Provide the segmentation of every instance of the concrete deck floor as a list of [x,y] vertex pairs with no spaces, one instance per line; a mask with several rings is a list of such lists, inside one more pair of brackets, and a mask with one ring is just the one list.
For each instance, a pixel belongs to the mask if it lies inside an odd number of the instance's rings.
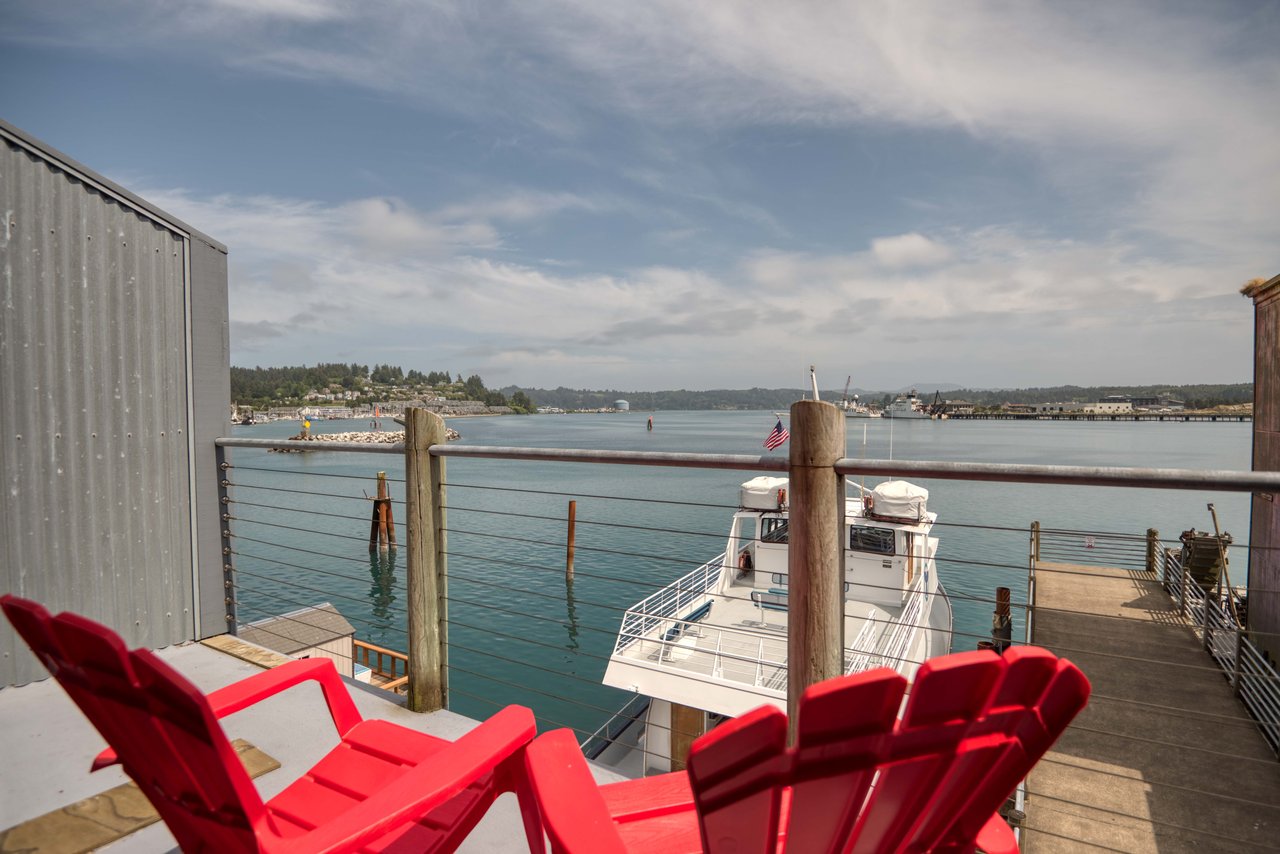
[[[106,744],[52,678],[37,683],[0,690],[0,749],[5,771],[0,777],[0,831],[129,781],[117,767],[89,774],[90,761]],[[275,795],[338,743],[318,686],[309,682],[223,720],[229,738],[245,738],[282,765],[254,781],[265,800]],[[394,695],[348,680],[354,700],[363,717],[382,719],[452,740],[474,727],[476,721],[447,711],[419,714],[407,711]],[[159,650],[159,655],[207,693],[259,671],[260,667],[201,644],[188,644]],[[515,797],[503,795],[463,845],[463,852],[527,851]],[[162,823],[156,823],[99,850],[115,853],[175,851],[175,841]],[[601,783],[623,778],[598,767],[594,770]]]
[[1031,853],[1112,850],[1128,852],[1240,852],[1280,849],[1280,764],[1202,646],[1196,631],[1183,620],[1152,574],[1140,571],[1042,563],[1037,566],[1033,641],[1074,661],[1091,680],[1094,692],[1089,705],[1029,777],[1023,850]]

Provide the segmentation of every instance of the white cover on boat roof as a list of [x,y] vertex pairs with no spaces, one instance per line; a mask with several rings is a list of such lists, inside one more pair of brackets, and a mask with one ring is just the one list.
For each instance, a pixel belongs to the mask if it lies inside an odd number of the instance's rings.
[[778,491],[787,487],[789,479],[781,477],[759,476],[742,484],[740,491],[740,506],[744,509],[776,510],[780,506]]
[[872,491],[872,514],[881,517],[917,521],[925,521],[927,509],[928,490],[903,480],[892,480],[877,485]]

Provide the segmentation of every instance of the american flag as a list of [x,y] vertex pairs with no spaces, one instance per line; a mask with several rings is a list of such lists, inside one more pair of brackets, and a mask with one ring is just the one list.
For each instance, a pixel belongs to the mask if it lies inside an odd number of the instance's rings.
[[767,437],[763,444],[766,449],[773,450],[779,447],[789,440],[789,431],[783,425],[779,418],[775,427]]

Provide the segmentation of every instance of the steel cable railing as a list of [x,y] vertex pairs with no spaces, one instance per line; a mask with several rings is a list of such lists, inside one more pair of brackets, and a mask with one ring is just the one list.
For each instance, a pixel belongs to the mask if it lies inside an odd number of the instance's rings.
[[[467,500],[445,501],[449,587],[440,598],[448,606],[450,695],[463,713],[516,700],[530,704],[544,725],[569,725],[592,747],[622,744],[621,727],[642,700],[601,685],[602,672],[625,638],[673,626],[701,594],[681,589],[668,596],[671,614],[648,614],[677,575],[690,576],[724,561],[705,552],[721,550],[727,535],[700,521],[738,508],[726,504],[546,489],[450,482],[447,488],[467,491]],[[1167,625],[1179,625],[1206,647],[1204,662],[1174,661],[1149,648],[1137,653],[1093,648],[1120,640],[1117,631],[1151,621],[1140,617],[1099,613],[1083,631],[1062,634],[1055,650],[1067,656],[1098,656],[1135,669],[1163,666],[1189,673],[1217,673],[1238,684],[1242,716],[1097,692],[1094,701],[1202,722],[1229,730],[1261,730],[1275,750],[1275,725],[1243,715],[1280,707],[1280,681],[1247,635],[1241,638],[1224,599],[1197,595],[1171,566],[1166,542],[1157,540],[1158,572],[1146,572],[1151,539],[1143,534],[1041,527],[1039,562],[1027,559],[1027,526],[948,521],[936,523],[937,533],[946,535],[935,563],[956,609],[966,612],[952,634],[957,649],[991,638],[981,626],[998,600],[985,592],[998,585],[1016,590],[1010,606],[1020,627],[1035,615],[1074,615],[1074,610],[1034,602],[1033,578],[1088,578],[1088,557],[1139,581],[1158,580],[1175,606]],[[225,510],[237,594],[308,608],[320,597],[354,613],[352,624],[404,643],[404,567],[397,566],[387,590],[398,597],[381,620],[366,617],[368,594],[345,585],[374,584],[373,574],[350,571],[351,563],[376,567],[378,555],[354,557],[349,548],[364,540],[369,519],[334,509],[368,497],[346,494],[348,484],[374,479],[345,473],[334,492],[323,492],[324,472],[309,469],[298,490],[277,469],[238,465],[225,470],[231,494]],[[637,508],[631,516],[604,511],[580,516],[574,582],[564,582],[565,521],[560,498],[585,499],[588,493],[604,505]],[[1143,744],[1154,750],[1187,749],[1179,742],[1116,731],[1109,725],[1083,724],[1081,732]],[[1208,743],[1195,749],[1219,762],[1261,761]],[[1148,786],[1200,793],[1194,785],[1146,780]],[[928,625],[913,617],[897,625],[904,630]],[[892,621],[870,614],[862,626]],[[726,650],[725,660],[748,657]],[[307,525],[308,512],[324,522]],[[240,484],[236,476],[264,480]],[[394,498],[398,516],[406,505]],[[657,520],[670,511],[672,524]],[[1024,827],[1036,828],[1034,813]],[[1018,602],[1026,582],[1028,599]],[[387,622],[400,622],[388,635]],[[897,589],[869,583],[871,589]]]

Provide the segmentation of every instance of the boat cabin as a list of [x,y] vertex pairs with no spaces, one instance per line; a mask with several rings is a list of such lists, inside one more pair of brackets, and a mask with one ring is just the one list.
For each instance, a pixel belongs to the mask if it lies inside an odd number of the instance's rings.
[[[937,515],[927,511],[928,491],[905,481],[891,481],[847,498],[843,541],[845,548],[845,598],[892,608],[900,608],[910,591],[922,580],[927,585],[928,560],[936,550],[936,541],[928,535]],[[727,552],[737,567],[739,583],[750,582],[752,599],[762,608],[786,610],[789,581],[788,554],[788,509],[785,478],[759,477],[742,485],[740,510],[735,514]]]

